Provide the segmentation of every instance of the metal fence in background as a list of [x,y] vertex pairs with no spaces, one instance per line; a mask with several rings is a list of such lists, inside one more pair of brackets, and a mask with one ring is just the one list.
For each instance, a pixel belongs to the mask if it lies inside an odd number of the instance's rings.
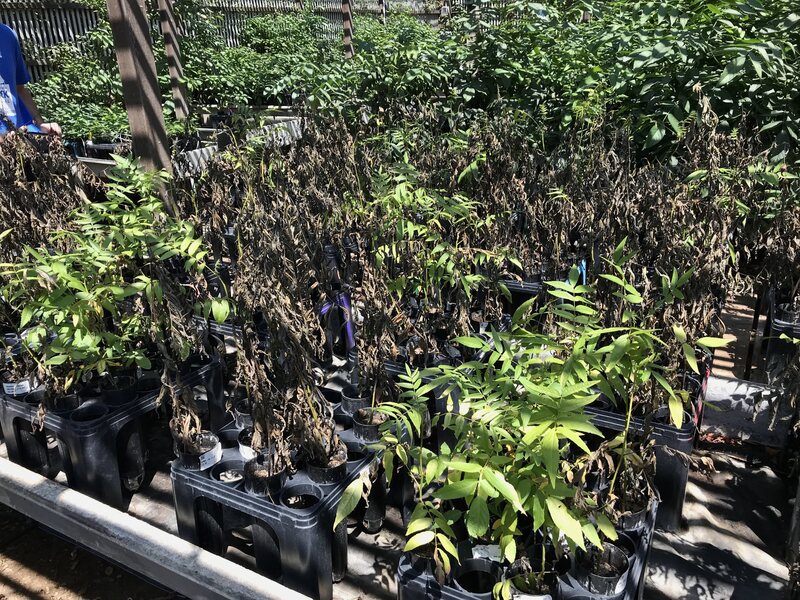
[[[70,0],[0,0],[0,21],[14,29],[19,37],[33,81],[41,80],[49,71],[48,49],[62,43],[80,43],[81,38],[98,24],[99,17],[92,9]],[[240,37],[248,20],[255,17],[297,12],[306,8],[325,18],[324,37],[333,42],[342,39],[342,23],[341,0],[205,0],[205,5],[220,16],[219,22],[220,32],[229,47],[238,47]],[[440,13],[431,10],[419,0],[388,0],[389,9],[405,11],[428,23],[435,25]],[[351,0],[356,31],[358,15],[381,16],[380,0]],[[157,28],[157,16],[154,14],[154,28]]]
[[46,50],[58,44],[76,41],[98,24],[98,16],[95,12],[83,5],[68,1],[46,0],[33,1],[27,0],[0,0],[0,21],[11,27],[19,37],[30,73],[35,82],[46,75],[49,63]]

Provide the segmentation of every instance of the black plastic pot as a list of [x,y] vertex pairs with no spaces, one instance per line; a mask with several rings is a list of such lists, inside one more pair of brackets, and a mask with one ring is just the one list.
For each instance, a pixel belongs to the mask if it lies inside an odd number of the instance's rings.
[[236,488],[244,484],[244,466],[245,462],[241,460],[228,460],[217,463],[211,470],[211,478],[228,486]]
[[45,390],[36,390],[24,395],[21,399],[27,404],[33,406],[39,406],[45,398],[46,394]]
[[70,421],[85,423],[97,420],[105,416],[109,411],[108,407],[101,403],[96,401],[89,401],[83,403],[75,410],[70,413]]
[[291,484],[284,487],[281,493],[281,504],[294,510],[307,510],[312,508],[321,501],[323,497],[323,493],[321,489],[315,485],[311,484]]
[[774,317],[776,320],[796,326],[800,331],[800,310],[795,310],[790,303],[776,304]]
[[87,403],[92,403],[103,402],[103,397],[102,393],[98,388],[90,386],[86,386],[88,387],[83,387],[76,392],[79,398],[79,402],[82,404]]
[[424,556],[419,554],[415,551],[406,554],[412,570],[420,574],[427,574],[432,575],[435,570],[435,562],[433,558],[429,556]]
[[370,398],[360,396],[358,390],[355,386],[346,386],[342,391],[341,409],[344,414],[351,417],[359,410],[363,408],[368,408],[371,404]]
[[[60,470],[53,454],[50,450],[50,439],[46,430],[32,427],[30,423],[16,420],[14,424],[19,440],[19,453],[22,464],[31,470],[47,478],[53,478]],[[24,396],[21,400],[37,409],[44,399],[46,394],[44,390],[37,390]],[[7,444],[9,437],[14,436],[13,432],[5,430]]]
[[187,358],[188,359],[178,366],[178,373],[184,376],[188,375],[193,371],[209,365],[214,361],[214,356],[195,354]]
[[269,470],[271,460],[267,452],[262,450],[261,452],[257,453],[256,457],[246,462],[244,467],[245,483],[246,490],[254,495],[267,497],[272,500],[277,502],[280,498],[280,493],[286,479],[286,472],[283,470],[276,474],[270,475],[263,475],[261,470],[265,469]]
[[498,563],[482,558],[470,558],[461,561],[453,570],[451,576],[451,585],[455,588],[468,593],[477,600],[492,600],[493,596],[492,591],[494,586],[501,578],[501,568]]
[[311,464],[307,465],[306,471],[310,479],[316,483],[325,484],[325,485],[335,483],[342,480],[347,474],[347,462],[343,462],[339,466],[322,468]]
[[652,498],[646,507],[638,511],[624,515],[619,519],[618,528],[619,530],[629,532],[639,531],[647,527],[647,520],[652,511],[652,504],[656,501]]
[[325,485],[336,483],[343,480],[347,474],[347,463],[349,458],[346,446],[342,445],[336,458],[342,462],[334,467],[329,466],[321,467],[310,463],[306,465],[306,472],[308,476],[313,482]]
[[[622,548],[610,543],[605,542],[602,549],[592,548],[587,554],[579,550],[576,556],[576,565],[575,576],[577,581],[589,592],[606,596],[613,596],[620,592],[618,588],[623,587],[628,574],[629,560]],[[609,565],[620,574],[597,572],[593,571],[591,563],[595,559],[600,560],[604,563]]]
[[142,436],[140,419],[134,419],[125,424],[121,429],[117,437],[120,479],[123,486],[128,492],[138,491],[145,479],[145,451]]
[[249,399],[239,399],[234,402],[233,411],[234,422],[238,428],[253,427],[253,420],[251,412],[251,405]]
[[52,412],[55,414],[63,414],[76,409],[80,406],[80,399],[77,394],[68,394],[70,395],[60,396],[53,399],[53,405]]
[[381,424],[374,424],[370,422],[365,422],[363,415],[363,411],[368,411],[369,421],[372,421],[372,411],[368,409],[360,409],[362,413],[356,413],[353,417],[353,432],[356,437],[357,438],[367,443],[374,443],[380,441],[380,428]]
[[387,497],[387,483],[385,473],[382,468],[373,482],[366,504],[362,521],[362,525],[366,533],[375,534],[381,530],[386,515]]
[[161,374],[154,371],[144,371],[138,379],[137,379],[135,384],[136,392],[140,396],[156,392],[162,387]]
[[103,401],[110,406],[116,407],[125,405],[133,401],[137,398],[137,388],[135,379],[130,376],[117,376],[113,378],[114,389],[109,389],[103,390],[101,396]]
[[[509,581],[513,598],[520,600],[552,600],[556,597],[558,576],[557,571],[558,563],[552,543],[546,542],[544,548],[541,537],[537,534],[532,546],[526,548],[516,561],[506,570],[505,579]],[[527,578],[538,572],[542,565],[542,551],[545,552],[545,565],[548,570],[545,574],[543,582],[547,588],[546,592],[538,592],[522,591],[527,588]]]
[[208,431],[202,431],[197,436],[194,447],[190,448],[185,446],[176,447],[176,453],[183,467],[192,470],[206,470],[218,463],[221,458],[222,452],[222,448],[218,436]]

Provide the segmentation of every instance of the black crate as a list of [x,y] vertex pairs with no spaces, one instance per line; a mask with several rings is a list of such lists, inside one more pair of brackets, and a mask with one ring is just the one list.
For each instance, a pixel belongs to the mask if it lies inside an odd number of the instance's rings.
[[[119,405],[99,400],[91,400],[74,409],[59,411],[47,411],[42,421],[39,415],[39,400],[30,403],[21,398],[5,395],[0,396],[0,427],[4,436],[9,459],[51,478],[63,469],[70,487],[87,494],[110,505],[124,510],[128,494],[137,488],[144,473],[145,453],[141,433],[141,417],[155,409],[159,391],[144,391],[136,394],[132,401]],[[178,382],[184,386],[205,386],[210,399],[215,393],[222,394],[218,360],[182,375]]]
[[[554,599],[561,600],[590,597],[599,600],[642,600],[645,585],[646,567],[652,545],[653,533],[658,510],[658,502],[653,502],[651,509],[643,523],[637,530],[620,532],[620,546],[626,548],[629,562],[629,568],[620,592],[612,596],[603,596],[592,593],[584,589],[570,572],[561,575],[558,581],[558,587]],[[491,593],[485,594],[470,593],[453,586],[452,577],[448,577],[443,584],[439,583],[429,571],[425,570],[423,563],[413,561],[409,554],[403,554],[399,562],[397,573],[398,600],[428,600],[432,599],[451,600],[488,600],[493,597]],[[501,577],[503,567],[498,563],[492,563],[496,573]],[[462,556],[462,562],[467,558]]]
[[[347,560],[347,522],[343,521],[334,532],[333,524],[338,504],[346,487],[378,460],[375,454],[367,451],[347,461],[345,477],[334,483],[320,483],[313,480],[305,469],[288,478],[282,487],[280,498],[294,492],[316,498],[316,503],[306,508],[288,508],[276,497],[275,501],[246,491],[244,479],[231,483],[219,481],[219,474],[229,469],[241,469],[246,461],[237,448],[223,449],[221,461],[203,471],[185,469],[178,461],[173,461],[171,473],[179,536],[184,539],[212,552],[223,554],[227,548],[226,537],[230,531],[250,527],[253,535],[253,549],[258,570],[298,592],[320,600],[331,600],[333,579],[339,579],[345,573]],[[338,433],[350,450],[366,450],[364,443],[354,437],[350,429]],[[230,425],[222,431],[222,438],[232,439],[232,435],[225,435]]]

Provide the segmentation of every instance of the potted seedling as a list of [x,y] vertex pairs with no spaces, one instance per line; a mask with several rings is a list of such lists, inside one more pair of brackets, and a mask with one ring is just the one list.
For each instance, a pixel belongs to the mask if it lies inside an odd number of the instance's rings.
[[[166,212],[158,191],[164,180],[162,174],[142,172],[134,163],[118,158],[117,170],[101,198],[86,201],[72,215],[71,226],[52,234],[52,243],[49,249],[26,247],[23,259],[8,266],[6,296],[19,310],[21,327],[30,327],[24,343],[38,363],[50,400],[76,391],[81,397],[113,408],[131,401],[141,389],[131,378],[152,368],[156,348],[165,367],[181,378],[176,366],[201,346],[200,336],[190,328],[190,314],[205,310],[223,321],[228,309],[226,301],[189,293],[177,280],[201,276],[204,266],[205,252],[189,224]],[[165,389],[174,392],[173,432],[182,437],[177,444],[192,447],[199,432],[192,429],[191,410],[183,410],[180,384]],[[149,385],[155,391],[161,384]]]

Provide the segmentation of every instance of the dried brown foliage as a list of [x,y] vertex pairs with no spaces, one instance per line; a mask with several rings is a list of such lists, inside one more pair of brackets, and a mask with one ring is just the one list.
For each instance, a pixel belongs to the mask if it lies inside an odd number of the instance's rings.
[[[398,265],[375,265],[376,231],[388,225],[379,205],[373,203],[380,178],[405,162],[414,166],[418,185],[449,195],[463,194],[477,203],[477,217],[492,219],[473,232],[455,231],[447,233],[465,249],[511,249],[523,266],[488,269],[490,283],[503,275],[561,277],[580,256],[599,264],[625,238],[634,257],[627,267],[626,279],[637,287],[644,300],[636,309],[643,324],[665,334],[678,323],[691,339],[722,333],[718,313],[726,297],[739,282],[738,259],[769,265],[763,257],[782,258],[774,263],[789,268],[799,249],[797,211],[786,210],[787,218],[775,220],[764,238],[764,228],[743,226],[742,209],[758,211],[766,191],[753,183],[748,171],[763,160],[751,136],[742,130],[733,135],[719,131],[713,113],[688,129],[673,157],[664,161],[646,160],[627,132],[597,123],[555,142],[515,113],[454,117],[426,107],[396,106],[356,124],[305,116],[303,140],[287,149],[248,144],[217,160],[181,204],[214,249],[224,255],[223,228],[235,224],[238,261],[231,294],[240,310],[236,320],[244,326],[260,313],[259,326],[271,343],[260,347],[254,327],[246,325],[238,377],[261,406],[261,434],[269,438],[274,427],[301,429],[300,422],[313,422],[329,432],[331,424],[313,398],[314,368],[324,357],[324,334],[317,314],[321,302],[331,294],[331,279],[324,265],[324,247],[330,243],[345,255],[359,329],[358,346],[362,379],[384,389],[383,361],[397,354],[397,345],[413,335],[422,340],[423,352],[435,346],[443,314],[434,312],[409,320],[405,300],[390,292],[386,282]],[[476,320],[495,320],[499,307],[497,290],[490,285],[480,304],[456,297],[454,313],[445,315],[448,335],[467,333]],[[673,271],[694,273],[677,302],[660,302],[662,277],[671,278]],[[609,292],[599,301],[610,322],[621,319],[623,306]],[[319,435],[312,429],[300,435],[321,452],[331,448],[332,434]],[[419,268],[418,259],[410,245],[401,268]],[[682,365],[681,346],[675,343],[669,355],[672,366]]]
[[70,214],[87,198],[101,190],[101,182],[67,154],[59,143],[55,142],[43,147],[45,141],[21,135],[13,135],[0,140],[0,232],[11,228],[11,232],[0,245],[0,260],[10,260],[17,256],[22,246],[42,247],[50,243],[51,233],[68,227]]

